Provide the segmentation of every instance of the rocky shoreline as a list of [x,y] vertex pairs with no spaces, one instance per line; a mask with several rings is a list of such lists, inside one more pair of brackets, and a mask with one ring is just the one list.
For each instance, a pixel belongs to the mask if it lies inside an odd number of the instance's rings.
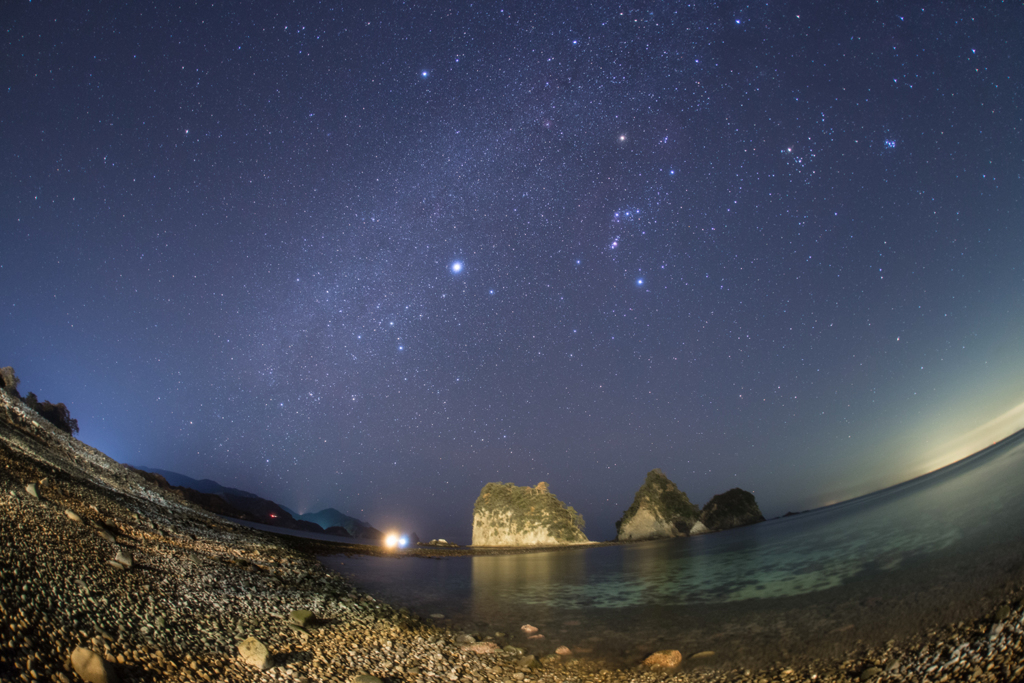
[[[184,501],[168,499],[134,473],[41,420],[0,392],[0,569],[0,681],[67,681],[87,680],[152,681],[351,681],[360,683],[429,681],[618,683],[628,681],[885,681],[1011,681],[1024,679],[1024,612],[1018,585],[1004,587],[1000,606],[984,620],[951,625],[881,649],[853,652],[841,660],[779,665],[757,671],[718,668],[708,653],[663,653],[640,668],[618,669],[571,653],[572,644],[550,643],[559,653],[538,658],[516,649],[514,636],[457,633],[431,620],[380,603],[321,566],[314,555],[340,551],[337,545],[267,534],[227,522]],[[425,552],[436,557],[459,553],[460,549],[432,548]],[[265,648],[273,662],[262,662],[253,639]]]

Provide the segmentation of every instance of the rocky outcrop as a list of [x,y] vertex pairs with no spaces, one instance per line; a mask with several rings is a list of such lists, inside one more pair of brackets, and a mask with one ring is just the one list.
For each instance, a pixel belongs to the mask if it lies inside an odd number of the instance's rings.
[[617,539],[621,541],[676,537],[688,535],[692,527],[699,522],[700,511],[676,485],[658,468],[648,472],[645,482],[636,493],[633,503],[616,524],[618,533]]
[[0,369],[0,389],[4,390],[13,397],[20,398],[18,387],[20,380],[16,375],[12,366],[7,366]]
[[474,506],[472,546],[514,546],[578,544],[589,542],[583,532],[584,524],[582,516],[550,493],[546,484],[542,482],[535,487],[520,487],[510,483],[491,483],[484,486]]
[[738,488],[734,488],[724,493],[714,496],[704,507],[700,515],[700,520],[709,530],[718,531],[765,521],[752,493]]

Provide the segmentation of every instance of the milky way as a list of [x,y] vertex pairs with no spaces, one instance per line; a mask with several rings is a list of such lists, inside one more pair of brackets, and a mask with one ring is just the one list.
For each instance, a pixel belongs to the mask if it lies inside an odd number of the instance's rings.
[[253,491],[304,512],[332,506],[382,527],[395,524],[427,536],[468,539],[473,500],[486,481],[549,482],[552,491],[584,514],[591,538],[606,539],[648,470],[658,466],[699,504],[734,485],[754,491],[767,516],[847,498],[914,476],[1024,426],[1024,320],[1021,48],[1024,11],[1015,3],[970,2],[878,5],[693,3],[599,4],[577,11],[552,3],[284,5],[277,3],[223,3],[184,10],[147,2],[92,6],[18,2],[5,10],[2,22],[0,356],[40,398],[67,402],[85,440],[123,463],[165,468]]

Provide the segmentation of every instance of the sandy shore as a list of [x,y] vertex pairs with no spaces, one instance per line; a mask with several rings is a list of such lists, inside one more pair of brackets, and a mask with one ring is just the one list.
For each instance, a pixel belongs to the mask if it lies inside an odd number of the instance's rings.
[[[785,661],[762,671],[715,669],[714,656],[688,658],[675,668],[640,667],[622,670],[570,654],[539,659],[524,655],[495,634],[460,634],[375,600],[324,569],[314,557],[339,552],[339,545],[273,535],[232,524],[179,500],[170,499],[103,454],[55,430],[0,392],[0,631],[0,681],[78,681],[71,654],[82,647],[102,658],[108,680],[135,681],[473,681],[538,681],[588,683],[630,681],[932,681],[1024,681],[1024,622],[1018,586],[1003,586],[999,608],[982,620],[945,626],[878,650],[855,651],[835,661],[817,661],[791,666]],[[243,659],[238,644],[255,637],[269,651],[274,663],[264,671]],[[467,552],[463,549],[422,549],[434,557]],[[380,553],[380,549],[368,546],[344,551]],[[315,616],[300,626],[304,615],[291,613],[306,609]]]

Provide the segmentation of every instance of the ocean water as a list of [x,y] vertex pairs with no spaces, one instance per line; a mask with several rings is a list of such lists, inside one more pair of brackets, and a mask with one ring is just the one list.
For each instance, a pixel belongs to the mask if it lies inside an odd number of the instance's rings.
[[[563,644],[580,654],[628,666],[656,649],[680,649],[685,655],[712,649],[716,654],[703,662],[725,666],[760,665],[820,656],[839,656],[851,650],[922,632],[929,627],[980,616],[1024,582],[1024,431],[994,446],[929,475],[842,504],[734,530],[690,538],[502,556],[435,559],[331,556],[321,560],[382,600],[424,616],[440,613],[454,628],[508,642],[543,655]],[[546,637],[529,641],[519,627],[529,622]]]

